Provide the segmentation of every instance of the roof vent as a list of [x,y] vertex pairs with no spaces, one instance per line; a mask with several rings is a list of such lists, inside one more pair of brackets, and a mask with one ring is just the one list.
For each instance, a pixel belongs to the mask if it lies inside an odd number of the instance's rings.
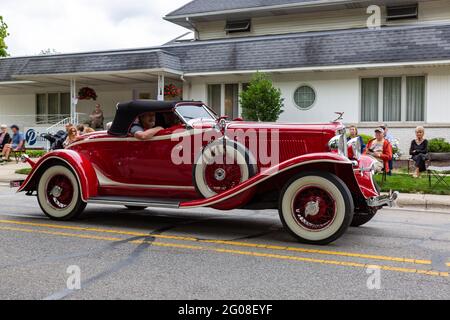
[[394,6],[388,6],[387,9],[387,19],[388,21],[404,19],[417,19],[418,17],[418,3],[410,5]]
[[251,30],[251,19],[248,19],[246,20],[232,21],[228,21],[226,22],[225,31],[228,33],[247,32],[250,32]]

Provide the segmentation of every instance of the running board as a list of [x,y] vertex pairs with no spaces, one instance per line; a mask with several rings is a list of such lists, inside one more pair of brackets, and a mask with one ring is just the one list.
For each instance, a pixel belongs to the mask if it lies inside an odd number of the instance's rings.
[[124,206],[131,206],[161,208],[170,208],[179,209],[181,201],[180,200],[162,199],[149,198],[129,197],[115,197],[109,196],[111,197],[97,197],[89,199],[88,202],[90,204],[117,205]]

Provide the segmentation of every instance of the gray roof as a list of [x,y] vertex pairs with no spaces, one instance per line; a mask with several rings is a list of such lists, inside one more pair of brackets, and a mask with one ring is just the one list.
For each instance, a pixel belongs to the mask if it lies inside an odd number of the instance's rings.
[[[195,0],[190,2],[184,6],[168,14],[166,17],[187,15],[201,13],[214,12],[238,9],[253,8],[258,8],[294,4],[309,4],[323,0],[225,0]],[[329,0],[330,3],[335,2],[344,2],[344,0]]]
[[181,59],[184,72],[200,72],[278,69],[308,67],[402,62],[428,61],[450,59],[450,25],[427,27],[407,27],[385,28],[378,30],[371,30],[365,29],[338,31],[305,33],[301,34],[272,36],[241,40],[210,41],[210,42],[168,47],[164,49],[177,55]]
[[289,68],[389,63],[450,60],[450,25],[422,27],[396,27],[373,30],[364,29],[308,33],[208,41],[199,41],[168,45],[156,48],[99,53],[0,59],[0,81],[12,80],[12,76],[46,74],[72,73],[102,71],[121,71],[160,68],[172,69],[187,73],[256,70],[283,69]]
[[[169,69],[180,70],[181,66],[179,58],[170,53],[159,50],[149,50],[151,51],[134,52],[85,54],[73,55],[41,56],[27,59],[20,69],[14,69],[16,75],[20,76],[29,75],[54,74],[112,71],[154,69],[165,68]],[[0,67],[3,63],[0,59]]]

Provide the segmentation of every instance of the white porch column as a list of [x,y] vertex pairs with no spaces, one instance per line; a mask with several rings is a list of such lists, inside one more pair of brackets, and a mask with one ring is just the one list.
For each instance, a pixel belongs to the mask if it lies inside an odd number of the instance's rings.
[[158,77],[158,91],[157,100],[160,101],[164,101],[164,94],[165,78],[164,74],[159,74]]
[[70,83],[70,87],[71,91],[70,90],[71,97],[70,116],[72,119],[72,121],[76,122],[76,108],[78,101],[77,90],[76,85],[76,81],[75,79],[71,79]]

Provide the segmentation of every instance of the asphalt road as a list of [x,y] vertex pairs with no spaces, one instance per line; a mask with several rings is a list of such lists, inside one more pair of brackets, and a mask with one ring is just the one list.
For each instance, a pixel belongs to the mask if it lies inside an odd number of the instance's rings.
[[[373,221],[361,228],[351,228],[345,236],[333,244],[325,247],[303,245],[298,243],[283,231],[276,211],[234,211],[226,213],[205,209],[183,211],[151,209],[141,212],[130,212],[119,207],[89,206],[81,221],[60,223],[48,220],[40,211],[36,198],[14,193],[11,189],[0,185],[0,299],[325,299],[450,299],[450,214],[384,210]],[[66,283],[76,284],[78,271],[81,279],[81,290],[69,290]]]

